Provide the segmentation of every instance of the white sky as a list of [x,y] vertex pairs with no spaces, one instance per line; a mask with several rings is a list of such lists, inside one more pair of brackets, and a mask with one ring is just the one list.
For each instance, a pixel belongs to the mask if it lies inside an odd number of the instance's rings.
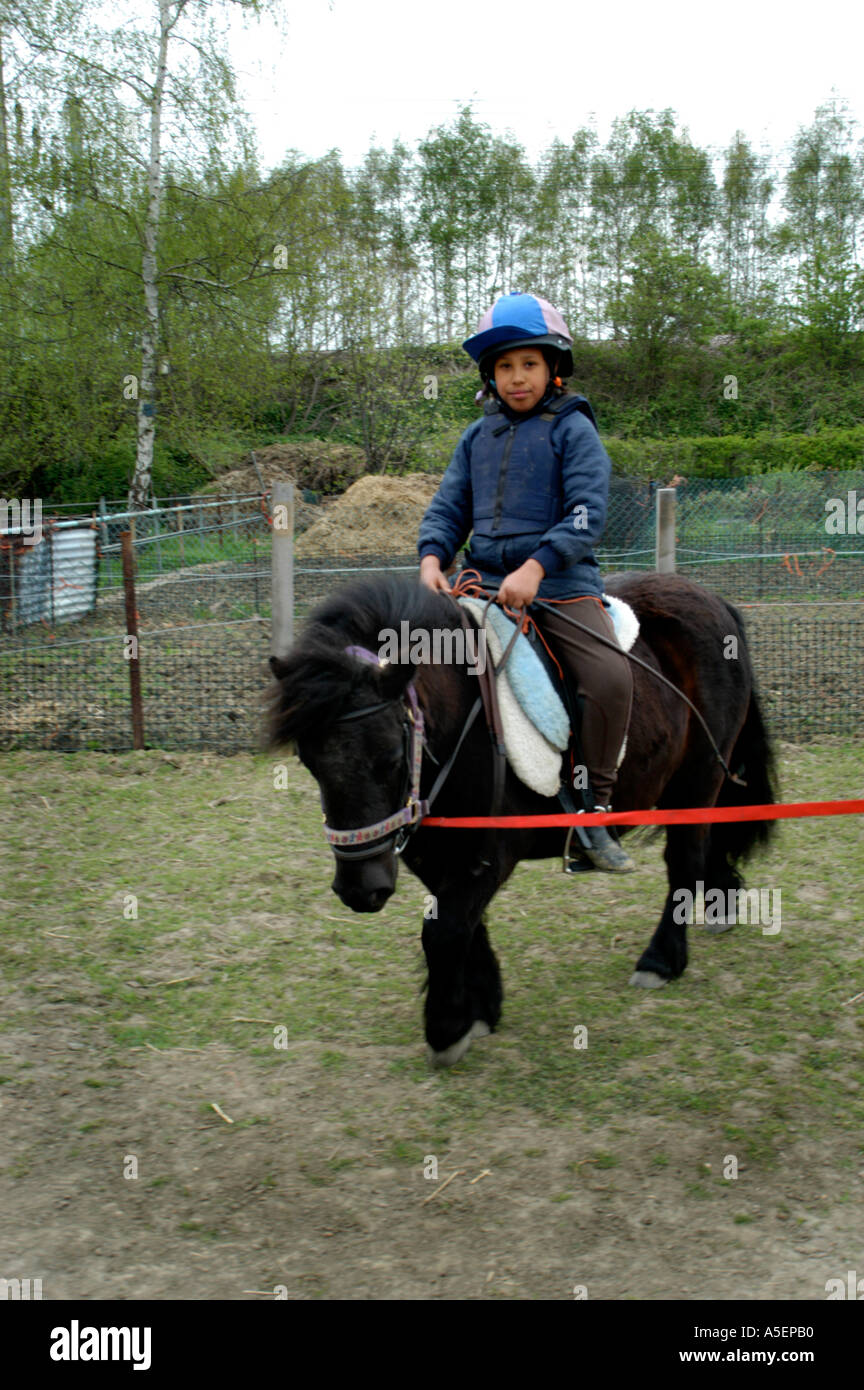
[[429,0],[281,0],[281,19],[232,24],[230,47],[242,100],[257,127],[262,166],[273,167],[291,147],[312,158],[338,147],[347,166],[358,165],[373,141],[386,147],[398,136],[411,146],[435,124],[448,123],[465,103],[498,134],[512,133],[534,160],[556,135],[566,140],[594,114],[600,139],[606,138],[612,118],[630,110],[672,107],[696,144],[723,148],[740,127],[758,150],[766,145],[778,153],[832,94],[847,100],[851,114],[863,119],[864,7],[856,0],[785,1],[771,0],[617,0],[591,7],[533,3],[529,0]]

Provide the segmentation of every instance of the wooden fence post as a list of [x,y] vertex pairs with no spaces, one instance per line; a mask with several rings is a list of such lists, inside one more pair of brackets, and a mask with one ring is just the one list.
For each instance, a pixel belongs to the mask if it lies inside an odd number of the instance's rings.
[[657,489],[656,494],[657,501],[656,520],[656,570],[660,573],[674,573],[676,568],[675,526],[676,522],[676,489],[671,487]]
[[285,657],[293,641],[294,593],[293,557],[294,521],[294,485],[289,482],[274,482],[271,504],[272,510],[272,558],[271,562],[272,598],[271,654],[278,657]]

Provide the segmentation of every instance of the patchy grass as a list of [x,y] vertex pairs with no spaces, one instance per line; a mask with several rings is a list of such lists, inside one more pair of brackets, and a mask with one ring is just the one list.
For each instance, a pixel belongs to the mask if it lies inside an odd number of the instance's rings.
[[[510,1195],[502,1221],[523,1209],[526,1188],[562,1219],[603,1221],[603,1202],[660,1211],[658,1193],[714,1218],[714,1229],[730,1232],[763,1221],[821,1220],[829,1198],[852,1214],[860,1200],[864,1116],[860,1064],[864,1019],[861,926],[864,915],[864,821],[856,817],[781,823],[774,849],[749,868],[749,885],[782,892],[782,931],[771,937],[746,924],[716,938],[691,930],[691,962],[683,978],[659,992],[637,993],[626,981],[660,914],[664,893],[663,845],[630,840],[639,870],[630,876],[570,880],[553,861],[520,866],[487,915],[506,985],[501,1029],[451,1071],[429,1075],[422,1041],[422,886],[403,870],[396,895],[379,915],[353,916],[331,893],[332,862],[322,836],[317,788],[298,762],[288,759],[287,790],[274,790],[275,757],[146,753],[117,756],[14,753],[1,758],[0,828],[9,867],[2,880],[4,1009],[0,1029],[4,1095],[40,1097],[46,1120],[85,1174],[100,1162],[143,1066],[165,1076],[158,1100],[145,1080],[141,1113],[157,1103],[166,1146],[152,1156],[142,1187],[162,1203],[164,1239],[217,1243],[235,1232],[216,1218],[232,1172],[253,1152],[259,1157],[248,1177],[249,1204],[286,1192],[285,1145],[294,1143],[293,1192],[320,1216],[322,1250],[341,1221],[333,1193],[362,1227],[373,1188],[384,1222],[394,1188],[419,1182],[428,1155],[466,1172],[427,1208],[411,1195],[424,1221],[464,1219],[466,1249],[477,1239],[464,1203],[487,1201],[494,1182]],[[864,745],[839,743],[781,748],[784,800],[861,795]],[[6,1162],[5,1176],[43,1193],[45,1152],[36,1130]],[[774,1177],[792,1152],[819,1156],[818,1178],[807,1187],[791,1178],[782,1192]],[[201,1166],[217,1196],[202,1218],[199,1167],[173,1168],[172,1144],[179,1138]],[[56,1130],[57,1083],[44,1057],[62,1053],[69,1118]],[[283,1127],[285,1094],[322,1132]],[[493,1277],[490,1296],[511,1296],[519,1281]],[[317,1277],[300,1270],[295,1288],[317,1297]],[[741,1164],[742,1183],[724,1181],[726,1154]],[[258,1255],[267,1269],[266,1221],[262,1221]],[[575,1026],[587,1028],[587,1047],[573,1048]],[[247,1102],[236,1102],[237,1074],[246,1078]],[[424,1241],[409,1221],[404,1249]],[[130,1137],[119,1152],[138,1152]]]
[[[13,997],[1,1028],[34,1021],[46,1004],[75,1004],[82,1020],[107,1025],[117,1048],[203,1046],[214,1038],[257,1056],[261,1065],[281,1063],[294,1044],[314,1039],[324,1045],[320,1065],[343,1077],[362,1064],[351,1052],[372,1043],[418,1046],[416,1059],[398,1065],[419,1074],[422,886],[403,870],[397,894],[380,915],[355,917],[328,891],[332,865],[321,835],[317,788],[297,762],[288,759],[288,790],[274,791],[274,758],[147,753],[118,756],[14,754],[3,759],[5,785],[0,822],[9,854],[3,971]],[[851,817],[781,824],[775,849],[749,868],[748,883],[782,892],[782,932],[772,937],[746,924],[716,939],[691,930],[691,964],[681,981],[648,996],[626,988],[629,971],[652,930],[664,896],[661,844],[636,844],[637,874],[569,881],[551,861],[522,865],[489,910],[490,933],[503,965],[506,999],[502,1029],[492,1045],[474,1048],[468,1068],[483,1075],[482,1088],[466,1096],[461,1069],[441,1079],[440,1103],[445,1114],[455,1094],[459,1111],[520,1103],[558,1120],[573,1112],[606,1117],[635,1105],[652,1113],[691,1111],[726,1118],[735,1104],[764,1101],[771,1147],[781,1142],[794,1115],[812,1111],[811,1123],[861,1124],[857,1069],[864,1009],[844,1002],[860,991],[860,925],[864,911],[864,821]],[[781,766],[787,800],[852,795],[864,780],[864,747],[786,747]],[[573,1028],[588,1028],[588,1047],[573,1049]],[[95,1074],[84,1082],[93,1089],[111,1084],[110,1075]],[[287,1048],[272,1046],[278,1028]]]

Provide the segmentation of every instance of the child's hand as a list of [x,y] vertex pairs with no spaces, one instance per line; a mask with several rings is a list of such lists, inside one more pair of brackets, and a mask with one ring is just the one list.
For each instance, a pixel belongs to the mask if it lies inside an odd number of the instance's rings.
[[534,600],[541,581],[546,573],[537,560],[529,559],[521,567],[507,575],[499,588],[496,601],[501,604],[514,608],[526,607]]
[[420,582],[431,589],[450,592],[451,586],[441,570],[437,556],[431,554],[423,557],[420,566]]

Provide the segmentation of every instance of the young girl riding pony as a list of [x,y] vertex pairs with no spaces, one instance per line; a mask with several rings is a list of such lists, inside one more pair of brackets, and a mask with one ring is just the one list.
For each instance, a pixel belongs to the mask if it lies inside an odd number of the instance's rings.
[[[516,293],[501,297],[482,317],[475,334],[462,345],[477,363],[484,386],[484,415],[466,429],[419,528],[420,580],[432,589],[451,590],[445,572],[471,533],[466,562],[490,588],[498,586],[497,602],[515,608],[529,607],[537,597],[560,607],[598,634],[615,641],[614,627],[601,601],[602,583],[594,551],[605,525],[611,467],[587,399],[565,390],[561,382],[573,373],[572,338],[558,310],[537,295]],[[531,615],[584,698],[581,740],[598,812],[609,808],[632,701],[632,676],[627,658],[546,609],[538,608]],[[604,826],[585,828],[591,846],[583,851],[596,868],[614,872],[631,871],[636,865]]]

